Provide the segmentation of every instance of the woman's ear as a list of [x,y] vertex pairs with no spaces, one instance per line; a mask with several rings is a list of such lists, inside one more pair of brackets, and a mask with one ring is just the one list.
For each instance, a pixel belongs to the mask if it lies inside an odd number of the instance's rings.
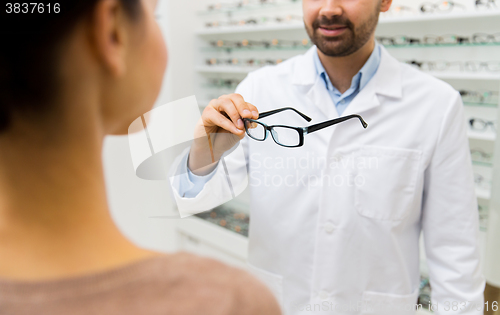
[[380,11],[382,12],[386,12],[390,9],[392,2],[392,0],[382,0],[381,3]]
[[120,76],[124,74],[126,70],[126,49],[128,41],[126,29],[126,18],[123,8],[118,0],[103,0],[97,2],[91,17],[93,20],[91,32],[91,43],[99,60],[110,73],[115,76]]

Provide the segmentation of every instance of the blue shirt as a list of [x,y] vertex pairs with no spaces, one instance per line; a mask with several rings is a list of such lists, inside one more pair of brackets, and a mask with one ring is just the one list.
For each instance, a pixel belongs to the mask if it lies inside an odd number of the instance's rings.
[[[317,73],[325,82],[325,86],[329,93],[339,115],[340,116],[355,97],[367,84],[373,77],[377,71],[381,60],[381,51],[379,43],[375,43],[375,48],[367,61],[356,75],[352,78],[350,88],[342,94],[332,85],[331,81],[322,64],[317,53],[313,54],[314,62]],[[184,197],[189,198],[195,197],[203,188],[206,182],[212,178],[217,168],[209,174],[205,176],[195,176],[187,167],[187,155],[181,162],[180,166],[182,175],[180,181],[179,194]]]
[[317,53],[313,54],[314,62],[317,73],[324,81],[325,85],[336,108],[339,116],[341,116],[344,111],[355,97],[367,84],[373,77],[377,71],[380,63],[381,56],[381,52],[379,44],[375,42],[375,48],[367,61],[356,75],[352,79],[350,88],[341,94],[338,89],[333,86],[330,79],[323,66]]

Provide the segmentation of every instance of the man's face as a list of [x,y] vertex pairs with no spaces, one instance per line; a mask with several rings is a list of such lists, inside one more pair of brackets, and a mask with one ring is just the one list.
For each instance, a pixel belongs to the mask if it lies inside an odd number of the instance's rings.
[[355,52],[368,42],[373,35],[378,22],[379,12],[389,10],[391,0],[303,0],[303,5],[304,21],[308,34],[312,41],[322,53],[328,56],[336,57],[347,56]]

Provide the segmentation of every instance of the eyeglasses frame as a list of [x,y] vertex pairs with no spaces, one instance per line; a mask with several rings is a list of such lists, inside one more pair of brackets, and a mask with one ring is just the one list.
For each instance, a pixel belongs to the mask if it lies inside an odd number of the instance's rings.
[[[268,137],[269,132],[275,143],[281,146],[291,148],[299,147],[303,146],[304,142],[304,137],[305,135],[348,120],[354,118],[358,118],[365,129],[369,126],[368,125],[361,116],[354,114],[326,121],[313,125],[305,127],[296,127],[284,125],[272,125],[270,126],[264,123],[254,119],[244,118],[243,120],[246,133],[249,137],[257,141],[265,141]],[[279,143],[274,136],[273,129],[274,127],[278,127],[292,129],[297,131],[299,135],[299,144],[294,146],[289,146]],[[313,119],[293,108],[289,107],[285,107],[265,112],[259,113],[259,119],[267,117],[278,113],[287,110],[291,110],[300,115],[304,119],[309,122]],[[248,129],[247,122],[251,122],[259,124],[265,128],[264,138],[262,139],[256,138],[251,135]]]

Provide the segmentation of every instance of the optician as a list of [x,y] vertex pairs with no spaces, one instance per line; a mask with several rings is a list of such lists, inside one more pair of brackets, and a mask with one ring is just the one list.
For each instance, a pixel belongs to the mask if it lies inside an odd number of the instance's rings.
[[[343,305],[352,301],[367,304],[380,303],[388,307],[371,309],[370,314],[396,315],[415,314],[414,307],[390,308],[390,305],[416,305],[420,282],[419,238],[423,232],[433,303],[471,302],[483,303],[484,280],[480,272],[478,241],[478,218],[472,169],[462,103],[459,93],[446,83],[399,62],[373,40],[379,13],[389,9],[391,0],[303,0],[305,28],[315,45],[308,52],[280,64],[252,72],[238,87],[235,95],[225,96],[211,102],[204,112],[195,133],[222,131],[238,137],[236,148],[216,163],[202,156],[198,142],[179,161],[178,174],[170,178],[178,207],[187,211],[207,210],[229,200],[249,186],[250,199],[249,268],[272,289],[286,314],[301,314],[293,305],[320,304],[325,301]],[[340,167],[305,168],[284,167],[263,168],[265,159],[271,158],[275,161],[284,157],[294,159],[334,159],[353,163],[339,163]],[[256,184],[252,173],[284,178],[307,176],[309,185],[278,185],[270,187]],[[310,133],[303,113],[317,123],[359,114],[370,126],[365,130],[356,118]],[[325,177],[364,178],[363,184],[330,185]],[[292,132],[304,132],[300,147],[284,147],[284,142],[293,140]],[[259,118],[252,111],[266,112],[286,106],[294,109]],[[213,152],[225,151],[227,143],[216,139],[212,142]],[[268,131],[256,121],[268,125],[285,125],[290,127]],[[341,314],[367,314],[362,310],[347,310]],[[359,167],[372,158],[378,162],[370,167]],[[476,310],[468,309],[455,314],[481,314]],[[246,130],[251,137],[246,137],[242,121],[248,122]],[[255,126],[263,130],[260,139]],[[333,309],[320,314],[336,314]],[[444,314],[441,308],[436,314]]]

